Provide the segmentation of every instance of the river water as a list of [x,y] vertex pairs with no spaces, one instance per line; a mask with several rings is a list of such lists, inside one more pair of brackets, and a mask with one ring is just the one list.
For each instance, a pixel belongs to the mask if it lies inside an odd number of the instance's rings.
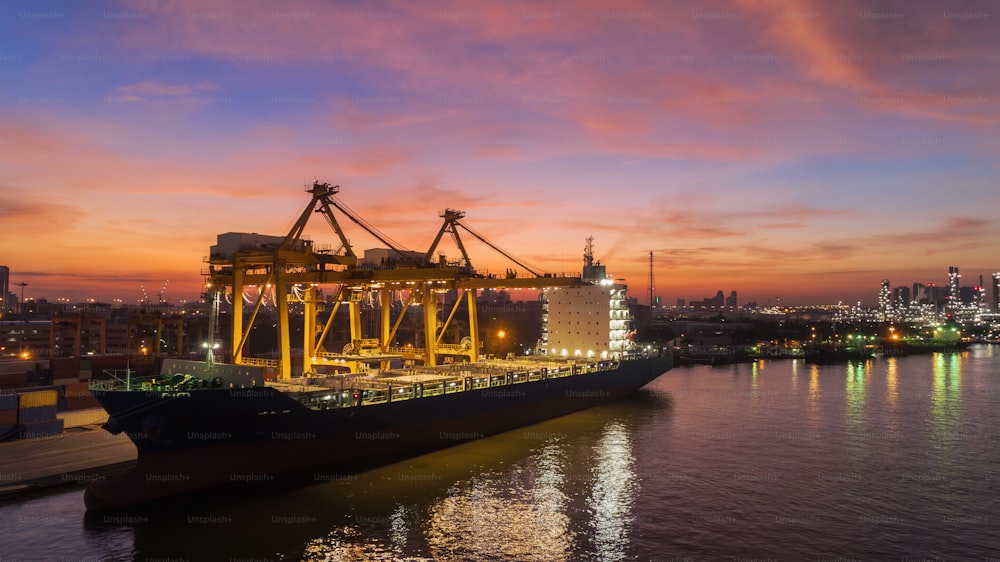
[[680,367],[665,374],[630,399],[356,475],[325,475],[316,484],[284,490],[206,494],[156,507],[85,518],[81,488],[66,488],[0,505],[0,557],[4,560],[519,560],[981,560],[1000,559],[1000,448],[1000,346],[973,346],[967,352],[878,359],[867,362],[816,366],[793,359],[733,365]]

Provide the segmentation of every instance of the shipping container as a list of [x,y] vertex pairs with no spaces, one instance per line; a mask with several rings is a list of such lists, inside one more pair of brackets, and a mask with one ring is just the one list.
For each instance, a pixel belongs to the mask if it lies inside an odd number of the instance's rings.
[[53,385],[58,386],[65,386],[76,383],[80,382],[78,378],[73,377],[71,378],[63,378],[53,379]]
[[89,389],[91,383],[79,381],[64,385],[63,395],[68,398],[88,397],[92,395]]
[[24,439],[43,437],[62,434],[64,427],[64,421],[61,419],[52,419],[50,420],[40,421],[20,424],[19,429],[19,438]]
[[16,424],[18,419],[18,409],[6,409],[4,410],[0,410],[0,425]]
[[65,398],[64,410],[69,411],[97,408],[102,408],[98,400],[92,396],[87,397],[69,398]]
[[4,373],[0,374],[0,389],[12,389],[27,386],[29,377],[27,372],[19,372],[15,373]]
[[6,391],[0,391],[0,410],[17,410],[19,403],[19,399],[18,394]]
[[61,412],[57,414],[58,418],[64,420],[64,428],[78,427],[87,425],[102,424],[108,421],[109,417],[106,411],[102,407],[69,412]]
[[55,406],[57,402],[58,394],[57,390],[38,390],[36,391],[26,391],[20,393],[19,402],[19,408],[23,409],[42,406]]
[[9,361],[0,361],[0,374],[26,372],[38,369],[43,370],[48,369],[49,365],[49,361],[46,358],[41,360],[25,361],[21,360]]
[[76,410],[94,408],[99,408],[100,404],[89,390],[89,383],[76,383],[65,386],[63,394],[65,398],[63,410]]
[[80,368],[80,362],[78,358],[74,357],[63,357],[61,358],[56,358],[51,361],[51,369],[53,378],[57,379],[68,378],[72,377],[77,379]]
[[0,426],[14,424],[16,424],[18,420],[18,412],[16,409],[12,410],[8,409],[9,410],[0,410]]
[[41,406],[18,409],[18,416],[17,421],[21,424],[50,420],[56,418],[57,406],[54,404],[50,406]]
[[129,363],[130,357],[126,355],[96,355],[90,356],[91,364],[91,369],[95,372],[99,373],[106,369],[116,370],[119,369],[125,369]]
[[17,437],[18,433],[18,425],[14,424],[8,424],[6,425],[0,425],[0,441],[4,441],[13,438]]

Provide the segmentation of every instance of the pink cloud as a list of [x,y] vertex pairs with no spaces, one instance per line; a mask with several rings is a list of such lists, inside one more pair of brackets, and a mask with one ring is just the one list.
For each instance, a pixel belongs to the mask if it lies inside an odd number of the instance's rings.
[[181,85],[171,85],[147,81],[143,81],[137,83],[120,86],[115,89],[118,93],[131,96],[178,96],[191,94],[194,90],[190,87]]

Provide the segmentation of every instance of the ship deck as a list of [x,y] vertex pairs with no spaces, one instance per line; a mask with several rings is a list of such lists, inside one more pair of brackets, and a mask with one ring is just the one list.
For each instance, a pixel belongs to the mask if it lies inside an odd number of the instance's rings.
[[391,369],[373,369],[364,373],[336,374],[297,378],[280,381],[267,381],[267,385],[295,397],[306,405],[315,409],[382,403],[515,384],[613,369],[617,367],[618,361],[613,359],[549,358],[519,358],[515,359],[496,359],[475,363],[460,363],[437,366],[421,366]]

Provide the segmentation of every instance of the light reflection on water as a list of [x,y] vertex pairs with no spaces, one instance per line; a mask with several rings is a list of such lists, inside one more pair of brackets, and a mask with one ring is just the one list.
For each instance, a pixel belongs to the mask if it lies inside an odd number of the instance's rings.
[[[767,558],[780,559],[892,559],[915,558],[983,559],[1000,551],[991,523],[1000,506],[1000,456],[996,441],[1000,418],[1000,353],[986,346],[966,353],[879,359],[863,363],[819,366],[787,361],[717,367],[678,368],[653,382],[640,397],[453,448],[347,478],[276,494],[203,499],[168,510],[138,511],[127,516],[147,519],[80,524],[82,505],[79,489],[0,507],[0,555],[30,560],[43,542],[53,543],[67,558],[227,560],[246,558],[277,560],[634,560]],[[221,525],[193,525],[191,516],[222,516],[232,521]]]
[[633,518],[632,509],[637,488],[630,432],[619,422],[611,422],[606,428],[603,436],[595,447],[594,479],[588,500],[589,512],[597,560],[617,561],[624,558],[629,539],[629,532]]
[[810,421],[816,422],[819,409],[819,404],[822,397],[819,374],[820,369],[818,365],[814,364],[809,364],[809,380],[808,391],[807,410],[810,417]]
[[457,483],[448,490],[448,495],[433,503],[428,510],[425,537],[435,560],[567,560],[573,552],[574,540],[568,531],[569,518],[565,512],[566,498],[562,486],[564,478],[561,457],[565,454],[560,445],[550,442],[529,463],[506,473],[489,472]]
[[[353,519],[312,540],[304,547],[303,558],[311,560],[578,560],[582,552],[591,552],[590,559],[623,560],[629,543],[638,479],[634,471],[633,436],[641,419],[664,408],[666,399],[643,394],[634,399],[465,445],[418,459],[424,461],[407,469],[434,477],[404,486],[382,481],[375,470],[352,485],[363,488],[370,479],[417,500],[404,507],[400,503],[392,516],[354,514]],[[479,470],[435,472],[443,465],[454,467],[465,463],[444,460],[453,453],[485,463]],[[368,523],[383,524],[383,532]],[[497,451],[503,454],[490,460]]]
[[933,383],[931,391],[932,415],[933,426],[932,435],[932,450],[936,452],[939,465],[944,470],[951,464],[950,456],[953,452],[957,435],[961,430],[961,401],[962,353],[944,354],[939,353],[934,355],[933,366]]
[[886,400],[890,407],[890,411],[894,413],[899,391],[898,388],[898,359],[895,357],[890,357],[886,359]]
[[865,380],[865,369],[866,363],[852,361],[848,361],[846,365],[846,381],[845,388],[847,403],[846,414],[850,428],[856,437],[862,436],[864,432],[865,417],[866,413],[865,402],[866,385]]

